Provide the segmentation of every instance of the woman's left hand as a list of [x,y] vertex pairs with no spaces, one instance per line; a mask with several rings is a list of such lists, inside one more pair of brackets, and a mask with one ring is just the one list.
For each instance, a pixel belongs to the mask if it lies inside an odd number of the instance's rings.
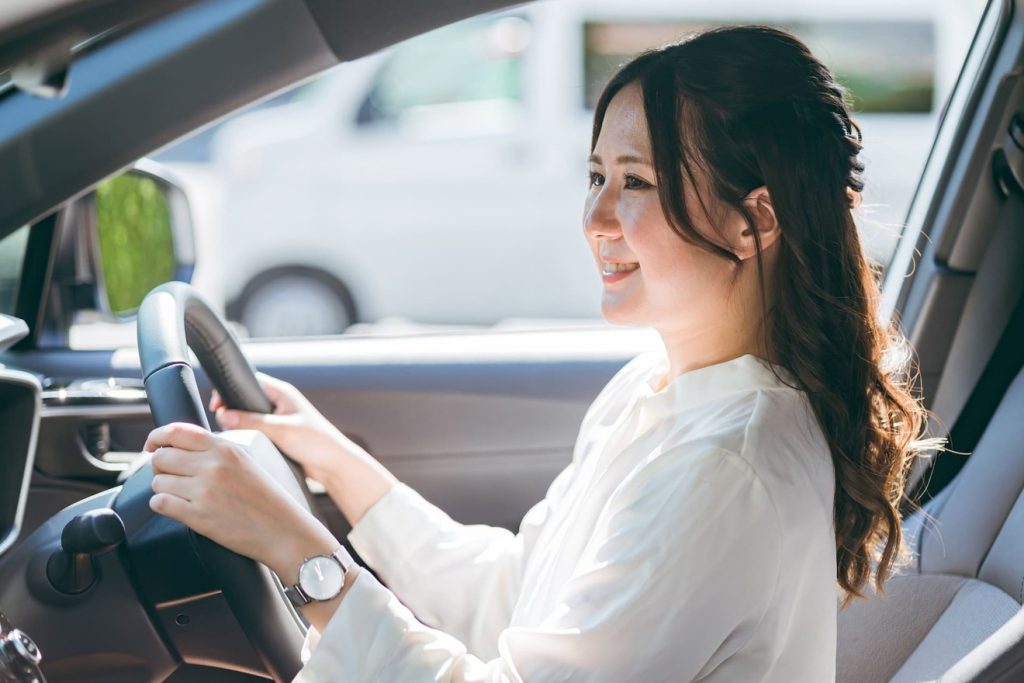
[[297,502],[257,463],[250,458],[244,447],[197,426],[185,423],[173,423],[153,430],[147,440],[143,450],[153,452],[152,465],[154,473],[150,506],[155,512],[177,520],[224,547],[265,564],[287,584],[296,580],[299,564],[308,556],[333,553],[340,544],[320,522]]

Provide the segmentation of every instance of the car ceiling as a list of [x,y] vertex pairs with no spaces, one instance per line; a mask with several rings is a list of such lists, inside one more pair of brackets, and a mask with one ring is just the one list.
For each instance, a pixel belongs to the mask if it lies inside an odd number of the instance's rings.
[[74,58],[69,72],[70,86],[62,98],[44,99],[13,88],[0,94],[0,224],[0,237],[40,218],[140,158],[244,106],[300,82],[340,62],[358,58],[406,38],[463,18],[520,3],[505,0],[439,0],[429,3],[409,3],[402,0],[238,0],[166,0],[143,3],[110,0],[78,3],[50,2],[47,14],[0,10],[0,73],[73,30],[81,36],[121,27],[122,35]]

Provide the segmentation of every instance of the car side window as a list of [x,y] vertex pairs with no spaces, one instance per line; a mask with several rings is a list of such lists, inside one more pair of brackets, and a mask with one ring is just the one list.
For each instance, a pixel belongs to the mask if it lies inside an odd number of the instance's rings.
[[523,56],[530,39],[530,24],[516,15],[462,22],[407,41],[390,53],[358,111],[357,123],[362,126],[400,122],[403,117],[414,116],[432,108],[448,108],[452,105],[494,102],[519,103],[523,96]]
[[28,241],[29,226],[23,226],[0,241],[0,313],[13,314],[16,305],[18,285],[21,277],[23,264]]
[[197,255],[193,285],[233,322],[243,337],[439,334],[483,329],[512,330],[607,326],[601,311],[601,277],[581,230],[594,102],[613,70],[640,51],[682,39],[689,33],[724,24],[772,24],[798,34],[847,87],[855,119],[862,128],[866,189],[856,215],[862,243],[881,271],[905,227],[907,211],[949,95],[957,79],[987,0],[942,0],[909,4],[869,0],[858,5],[730,0],[719,3],[583,0],[568,2],[533,3],[443,27],[324,73],[293,91],[259,103],[156,155],[182,181],[191,204]]

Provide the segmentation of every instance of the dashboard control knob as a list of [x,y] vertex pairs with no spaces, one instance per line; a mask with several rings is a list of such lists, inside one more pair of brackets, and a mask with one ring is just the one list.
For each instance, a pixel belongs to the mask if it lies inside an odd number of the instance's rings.
[[125,537],[125,527],[118,514],[109,508],[101,508],[84,513],[74,518],[64,527],[61,538],[61,545],[66,552],[75,553],[97,554],[113,549],[123,542]]
[[93,556],[111,550],[124,541],[125,529],[123,522],[116,512],[107,508],[101,508],[79,515],[67,523],[61,534],[61,549],[54,551],[47,561],[46,574],[52,586],[60,592],[73,595],[83,593],[94,585],[96,578],[96,564]]
[[24,633],[16,629],[7,635],[7,640],[11,643],[13,651],[22,659],[37,665],[41,660],[41,654],[35,643]]
[[0,632],[0,683],[45,683],[44,678],[38,667],[41,660],[41,653],[31,638],[18,629],[12,629],[6,632]]

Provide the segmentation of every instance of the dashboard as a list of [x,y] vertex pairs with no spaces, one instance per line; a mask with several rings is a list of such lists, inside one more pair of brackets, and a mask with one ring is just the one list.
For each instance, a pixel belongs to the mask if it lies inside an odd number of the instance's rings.
[[[153,424],[142,380],[132,377],[84,377],[13,355],[26,369],[0,366],[0,529],[0,683],[45,683],[44,676],[54,683],[109,683],[114,680],[160,682],[175,674],[180,681],[239,681],[263,679],[264,665],[236,619],[229,603],[192,550],[194,541],[187,530],[161,518],[152,521],[148,501],[148,478],[136,483],[136,496],[121,496],[125,488],[118,485],[140,460],[140,447]],[[0,351],[10,347],[27,329],[21,321],[0,314]],[[137,552],[124,541],[130,536],[139,543]]]

